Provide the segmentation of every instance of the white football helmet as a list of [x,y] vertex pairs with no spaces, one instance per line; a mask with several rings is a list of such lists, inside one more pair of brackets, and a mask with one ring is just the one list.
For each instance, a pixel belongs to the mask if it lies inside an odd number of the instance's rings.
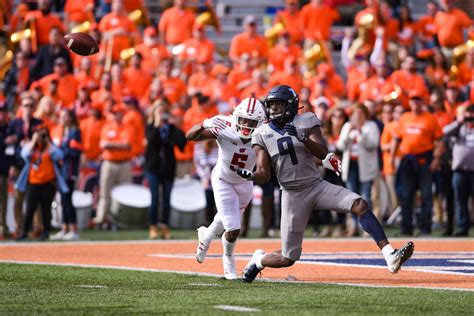
[[246,139],[251,138],[253,133],[255,129],[262,125],[266,118],[265,110],[262,104],[258,99],[254,98],[246,98],[239,104],[235,107],[232,116],[232,125],[235,130],[240,137]]

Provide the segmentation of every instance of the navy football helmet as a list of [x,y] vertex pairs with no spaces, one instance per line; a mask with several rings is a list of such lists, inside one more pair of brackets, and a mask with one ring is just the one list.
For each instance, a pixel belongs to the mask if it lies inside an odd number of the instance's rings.
[[293,88],[286,85],[279,85],[272,88],[264,100],[265,111],[267,116],[267,119],[274,122],[281,123],[291,122],[296,115],[298,111],[299,105],[299,99],[298,95]]

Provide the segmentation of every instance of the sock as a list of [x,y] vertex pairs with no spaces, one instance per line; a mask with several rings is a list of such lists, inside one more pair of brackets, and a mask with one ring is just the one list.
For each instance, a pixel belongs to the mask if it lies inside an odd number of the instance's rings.
[[257,256],[255,262],[256,266],[259,270],[263,270],[264,268],[264,266],[263,266],[261,261],[265,254],[262,254]]
[[386,240],[387,238],[383,229],[381,225],[375,216],[372,211],[368,210],[366,213],[359,217],[359,221],[363,229],[374,239],[376,243],[378,243],[383,240]]
[[382,253],[386,261],[389,261],[387,260],[390,255],[394,252],[394,248],[389,244],[388,244],[384,246],[381,251],[382,251]]
[[209,242],[213,239],[219,236],[224,232],[224,228],[219,216],[216,214],[213,221],[206,230],[204,236],[205,240]]
[[225,232],[222,236],[223,251],[224,255],[229,256],[229,257],[233,255],[236,244],[236,241],[232,242],[227,241],[227,240],[225,237]]

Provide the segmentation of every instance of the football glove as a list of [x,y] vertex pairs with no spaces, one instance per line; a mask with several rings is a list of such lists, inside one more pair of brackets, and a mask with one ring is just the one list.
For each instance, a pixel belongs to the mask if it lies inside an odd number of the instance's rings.
[[333,171],[339,176],[340,176],[342,171],[341,162],[335,155],[334,153],[329,153],[322,162],[322,165],[326,168]]
[[211,118],[205,119],[202,124],[202,127],[206,129],[214,128],[218,130],[222,130],[226,128],[227,126],[227,125],[226,121],[219,117],[213,117]]
[[252,178],[253,174],[253,172],[249,170],[241,168],[237,168],[237,174],[243,178],[250,180]]
[[296,137],[300,142],[305,142],[308,138],[307,134],[302,131],[298,131],[294,125],[289,123],[284,126],[284,130],[288,133],[288,135]]

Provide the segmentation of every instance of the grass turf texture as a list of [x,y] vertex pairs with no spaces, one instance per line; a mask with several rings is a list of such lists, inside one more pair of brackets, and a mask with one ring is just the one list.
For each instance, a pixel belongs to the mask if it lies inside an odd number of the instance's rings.
[[[227,281],[211,277],[188,276],[170,273],[127,271],[108,269],[43,266],[11,264],[0,264],[0,314],[5,315],[32,314],[152,314],[236,314],[236,312],[226,312],[214,309],[215,305],[232,305],[260,309],[260,314],[289,315],[348,315],[471,315],[474,304],[474,293],[442,290],[414,289],[372,288],[314,284],[255,282],[251,284],[245,284],[238,281]],[[101,288],[83,287],[96,285],[105,286]],[[218,286],[208,286],[208,284],[218,284]]]

